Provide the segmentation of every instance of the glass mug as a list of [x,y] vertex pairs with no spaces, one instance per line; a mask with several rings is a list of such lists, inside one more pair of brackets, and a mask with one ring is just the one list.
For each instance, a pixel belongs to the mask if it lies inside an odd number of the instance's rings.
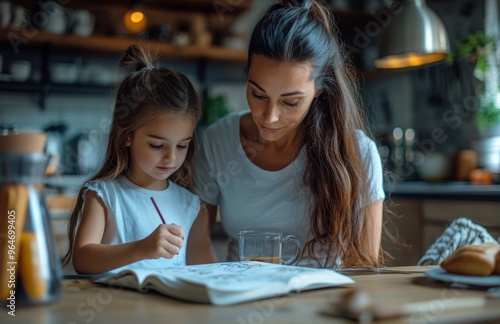
[[[297,261],[301,254],[302,246],[299,240],[295,236],[291,235],[284,236],[281,232],[266,230],[251,230],[247,231],[239,231],[239,257],[240,261],[258,261],[279,264],[291,265]],[[295,253],[289,260],[282,260],[282,250],[283,246],[291,243],[295,245]]]

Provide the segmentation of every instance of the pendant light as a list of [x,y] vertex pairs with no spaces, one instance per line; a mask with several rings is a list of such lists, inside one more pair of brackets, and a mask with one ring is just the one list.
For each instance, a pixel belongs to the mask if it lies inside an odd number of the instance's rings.
[[148,21],[147,17],[143,11],[140,0],[132,0],[130,5],[130,9],[125,13],[123,19],[124,25],[127,30],[132,33],[138,33],[144,30],[147,26]]
[[450,48],[448,36],[444,25],[437,15],[426,5],[425,0],[403,0],[398,11],[391,16],[391,20],[388,24],[382,31],[380,38],[379,49],[379,58],[375,60],[375,67],[384,69],[414,67],[436,62],[443,60],[447,57]]

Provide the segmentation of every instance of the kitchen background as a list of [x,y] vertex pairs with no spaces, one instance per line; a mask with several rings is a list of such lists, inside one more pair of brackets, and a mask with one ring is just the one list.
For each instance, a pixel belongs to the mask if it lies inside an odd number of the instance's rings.
[[[59,172],[68,173],[87,173],[90,167],[97,164],[97,154],[88,157],[79,170],[73,164],[77,160],[75,144],[81,139],[92,138],[86,142],[98,147],[104,140],[113,104],[113,86],[125,75],[115,67],[120,55],[100,53],[98,46],[87,49],[71,49],[34,42],[20,33],[20,40],[5,34],[2,38],[1,53],[3,60],[1,77],[8,81],[14,61],[31,61],[31,67],[28,82],[48,82],[35,90],[21,86],[15,90],[13,85],[2,87],[6,81],[0,81],[0,123],[4,125],[16,124],[22,130],[40,130],[50,128],[54,138],[60,133],[60,152],[61,165]],[[473,112],[465,115],[459,110],[454,112],[448,111],[463,105],[471,93],[461,82],[454,67],[444,62],[410,71],[375,71],[373,63],[376,56],[378,34],[369,29],[376,21],[375,10],[380,10],[393,3],[389,1],[362,1],[352,2],[331,0],[331,5],[338,13],[341,32],[349,43],[355,43],[352,60],[362,72],[360,80],[365,106],[379,144],[390,138],[395,127],[403,129],[412,128],[415,132],[415,143],[426,143],[435,128],[442,128],[448,139],[442,143],[436,143],[435,152],[445,154],[448,162],[452,161],[453,156],[457,151],[471,147],[471,140],[477,133]],[[164,63],[189,75],[191,80],[210,98],[222,95],[225,99],[225,107],[230,111],[246,109],[245,82],[243,73],[244,59],[227,61],[177,57]],[[431,0],[427,3],[442,20],[448,32],[452,47],[472,32],[484,29],[484,1],[455,1]],[[241,50],[245,50],[245,37],[250,32],[252,24],[269,2],[265,0],[252,1],[235,1],[244,8],[236,15],[225,38],[217,41],[221,44]],[[160,38],[158,28],[164,27],[171,41],[182,41],[167,19],[162,25],[157,26],[147,34],[148,39]],[[103,26],[102,17],[96,15],[94,33],[109,33],[112,28]],[[73,10],[91,5],[83,6],[76,1],[59,1],[63,8]],[[22,5],[33,12],[52,10],[25,5],[28,3],[11,1],[13,13],[17,5]],[[180,9],[162,3],[167,16],[178,11],[185,13],[189,5]],[[72,84],[66,91],[51,91],[51,83]],[[228,16],[234,9],[226,2],[225,6],[218,9],[208,8]],[[414,179],[420,176],[416,173],[404,174],[402,178]],[[76,34],[70,27],[66,26],[61,33]],[[47,23],[44,28],[58,29]],[[86,90],[83,85],[97,85]],[[197,35],[189,35],[195,43]]]
[[[157,44],[163,58],[162,63],[187,74],[205,96],[207,113],[203,120],[206,125],[228,112],[247,109],[244,74],[246,39],[263,9],[270,3],[266,0],[200,0],[178,1],[143,0],[142,8],[149,20],[148,27],[138,34],[125,29],[122,18],[127,9],[141,1],[124,2],[115,0],[105,2],[69,0],[31,2],[33,1],[0,1],[0,123],[4,129],[13,127],[23,131],[47,131],[49,135],[48,153],[54,155],[52,184],[75,188],[81,183],[81,177],[90,173],[99,163],[104,148],[114,100],[114,89],[125,73],[116,67],[120,54],[132,40],[145,39]],[[411,256],[400,262],[414,264],[417,257],[450,220],[467,210],[479,210],[475,204],[453,210],[447,202],[465,197],[445,195],[444,205],[431,207],[420,199],[422,193],[439,195],[451,190],[437,186],[446,180],[469,180],[469,175],[456,177],[456,158],[459,153],[469,152],[479,134],[475,119],[477,97],[470,70],[443,62],[413,69],[381,70],[374,67],[382,24],[380,13],[400,1],[382,0],[329,0],[338,19],[341,38],[349,44],[354,65],[359,72],[361,91],[369,121],[386,166],[396,180],[427,180],[435,189],[424,188],[405,194],[405,186],[399,192],[402,197],[400,214],[418,213],[414,218],[406,219],[399,229],[406,241],[418,246]],[[460,0],[428,0],[427,4],[444,23],[452,49],[469,35],[484,29],[486,1]],[[394,164],[394,154],[404,146],[396,147],[397,134],[406,134],[411,140],[412,156],[421,158],[403,168]],[[498,200],[499,188],[493,198],[485,194],[483,186],[478,196],[466,189],[465,200]],[[481,222],[496,230],[500,228],[497,220],[492,221],[489,215]],[[432,215],[448,215],[429,222],[425,221],[430,209]],[[480,209],[498,211],[498,203]],[[61,234],[65,231],[65,222],[57,225]],[[39,24],[38,28],[28,27],[28,22]],[[392,194],[398,197],[398,187],[394,187]]]
[[[60,166],[57,172],[68,174],[89,172],[89,168],[98,164],[96,153],[89,156],[75,147],[80,139],[98,149],[104,140],[113,104],[113,88],[125,75],[116,66],[120,52],[109,53],[109,46],[100,50],[97,39],[94,45],[69,48],[60,40],[56,45],[48,41],[32,41],[29,32],[14,33],[4,30],[0,47],[3,60],[0,84],[0,123],[4,125],[16,124],[22,130],[35,130],[50,129],[53,138],[59,141]],[[373,64],[382,27],[375,13],[396,2],[379,0],[351,2],[332,0],[329,2],[337,13],[344,40],[351,44],[353,61],[361,72],[360,81],[366,109],[379,144],[390,147],[393,128],[400,127],[403,131],[411,127],[415,133],[415,144],[426,143],[435,128],[442,128],[447,138],[444,143],[437,143],[433,153],[446,155],[446,163],[451,163],[456,152],[471,147],[471,140],[477,133],[473,113],[462,113],[464,102],[472,93],[462,81],[470,76],[460,77],[461,71],[444,62],[408,71],[390,71],[376,70]],[[163,63],[188,74],[191,80],[202,90],[206,98],[224,97],[224,107],[231,111],[246,109],[245,80],[243,75],[245,40],[254,22],[269,2],[265,0],[242,1],[193,1],[180,7],[173,1],[162,2],[149,1],[151,8],[162,8],[165,18],[158,20],[139,37],[182,45],[182,41],[197,44],[208,42],[242,52],[238,58],[207,59],[191,54],[186,58],[179,54]],[[12,11],[11,24],[14,23],[16,10],[26,8],[34,19],[41,13],[49,16],[49,21],[39,30],[91,38],[104,35],[116,38],[133,37],[121,28],[110,26],[92,1],[85,4],[74,1],[39,1],[47,4],[38,7],[26,1],[2,1],[2,7],[9,3]],[[463,0],[451,2],[443,0],[429,0],[428,4],[442,20],[447,30],[452,47],[472,32],[484,29],[484,1]],[[50,4],[74,13],[83,8],[94,9],[90,31],[74,29],[68,21],[58,24],[57,12]],[[30,61],[28,85],[18,84],[6,85],[13,77],[15,61]],[[221,21],[230,21],[224,35],[220,30],[209,30],[210,23],[203,22],[207,10]],[[419,175],[417,171],[401,174],[400,179],[418,179]],[[183,25],[170,18],[178,13],[187,17]],[[115,6],[120,13],[127,9],[116,0],[108,6]],[[191,9],[196,3],[205,3],[200,12]],[[438,176],[451,179],[454,175],[449,172]],[[71,86],[57,90],[59,84]],[[83,165],[75,168],[78,158]],[[148,0],[142,5],[147,10]],[[449,171],[454,166],[447,164]]]

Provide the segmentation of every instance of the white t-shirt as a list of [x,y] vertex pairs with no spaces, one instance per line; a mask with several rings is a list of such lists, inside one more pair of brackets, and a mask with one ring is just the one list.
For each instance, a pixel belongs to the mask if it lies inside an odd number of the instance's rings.
[[[89,190],[95,191],[104,202],[108,215],[102,240],[102,244],[120,244],[143,239],[152,233],[162,222],[152,202],[151,197],[155,200],[167,224],[175,223],[183,228],[184,242],[179,254],[170,259],[163,258],[142,260],[111,271],[117,272],[126,268],[158,268],[170,266],[181,266],[186,265],[186,247],[190,229],[200,210],[200,200],[196,195],[170,181],[167,189],[160,191],[145,189],[134,184],[125,177],[121,177],[115,180],[98,180],[90,181],[85,184],[86,189],[84,199]],[[65,274],[74,273],[74,269],[64,269]]]
[[[303,176],[307,159],[307,152],[303,148],[296,159],[286,167],[278,171],[269,171],[259,168],[247,157],[240,140],[240,118],[249,111],[244,111],[231,114],[208,127],[204,132],[195,169],[195,191],[203,202],[213,205],[219,205],[222,224],[230,239],[228,255],[228,260],[233,261],[238,260],[238,233],[243,230],[251,230],[262,229],[280,231],[287,235],[291,234],[296,236],[304,246],[311,238],[309,218],[312,206],[309,191],[303,184]],[[369,203],[384,198],[382,165],[376,144],[362,132],[357,132],[362,151],[370,156],[368,160],[371,164],[367,176],[371,184],[371,194]],[[300,260],[299,265],[318,267],[317,263],[310,260]]]

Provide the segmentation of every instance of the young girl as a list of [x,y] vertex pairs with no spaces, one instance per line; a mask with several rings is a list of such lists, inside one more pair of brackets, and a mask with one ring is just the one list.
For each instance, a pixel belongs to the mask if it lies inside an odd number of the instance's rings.
[[63,260],[64,266],[73,266],[77,273],[92,274],[119,270],[123,267],[161,267],[183,265],[187,263],[204,263],[213,261],[212,248],[208,231],[203,231],[207,226],[207,218],[200,207],[200,199],[192,193],[192,169],[197,147],[194,130],[201,113],[200,98],[190,81],[182,74],[169,69],[155,66],[153,61],[141,47],[132,44],[126,51],[120,62],[121,67],[131,67],[135,70],[126,77],[118,89],[105,161],[98,173],[82,186],[69,225],[69,249]]

